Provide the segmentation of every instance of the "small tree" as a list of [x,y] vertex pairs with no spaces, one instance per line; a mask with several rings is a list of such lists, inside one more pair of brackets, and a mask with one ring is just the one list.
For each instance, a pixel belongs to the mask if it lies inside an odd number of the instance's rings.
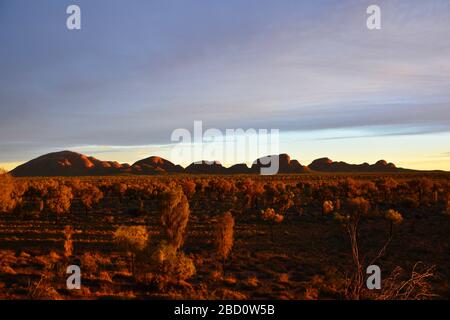
[[342,223],[345,227],[350,240],[351,249],[355,270],[352,281],[350,291],[351,289],[350,295],[352,299],[359,299],[364,282],[362,264],[360,258],[360,254],[358,244],[359,226],[361,218],[367,215],[369,210],[370,204],[366,199],[359,197],[350,199],[347,202],[347,214],[343,215],[339,213],[336,214],[336,219]]
[[190,180],[184,180],[181,182],[181,186],[185,195],[189,198],[190,198],[195,194],[196,190],[196,184],[194,181]]
[[184,244],[184,236],[188,221],[190,212],[188,200],[181,189],[176,189],[176,190],[165,192],[162,196],[162,209],[161,222],[164,232],[164,236],[168,243],[174,246],[177,250]]
[[428,202],[428,197],[432,191],[433,189],[433,185],[434,185],[432,180],[426,177],[425,177],[410,181],[410,184],[413,189],[417,190],[417,191],[419,198],[419,205],[423,205],[424,202]]
[[177,282],[183,281],[191,277],[196,272],[193,260],[185,255],[180,249],[184,241],[184,236],[190,214],[188,200],[180,187],[172,186],[173,190],[163,192],[161,197],[161,212],[162,238],[157,245],[149,249],[149,262],[148,266],[150,273],[145,276],[150,276],[145,281],[150,281],[161,287],[170,282],[176,281]]
[[64,185],[58,185],[54,187],[50,187],[46,196],[45,204],[51,212],[55,214],[56,224],[58,224],[58,220],[59,216],[67,213],[70,211],[71,203],[73,199],[72,189]]
[[[355,268],[354,273],[349,285],[347,295],[349,298],[357,300],[360,299],[364,286],[364,280],[363,265],[365,265],[365,259],[361,259],[359,244],[359,229],[361,218],[368,216],[370,205],[366,199],[359,197],[348,199],[346,206],[346,214],[336,213],[335,218],[342,223],[346,230],[349,237],[353,261]],[[392,239],[392,225],[399,224],[403,221],[401,214],[394,210],[388,210],[384,217],[391,222],[391,226],[388,239],[371,261],[366,265],[372,265],[376,263],[376,261],[384,255]]]
[[135,261],[136,255],[144,249],[147,245],[149,234],[145,226],[121,226],[116,230],[114,234],[114,238],[119,247],[130,257],[130,268],[133,276],[135,276]]
[[385,218],[388,220],[390,225],[389,230],[389,238],[391,238],[393,234],[393,226],[401,224],[403,222],[403,218],[401,214],[397,211],[393,209],[388,209],[385,214]]
[[273,208],[268,208],[265,210],[261,210],[261,216],[263,220],[267,222],[270,230],[270,236],[271,242],[274,242],[274,234],[273,229],[275,224],[281,223],[284,219],[284,215],[277,214]]
[[375,183],[379,191],[381,191],[383,195],[383,199],[385,203],[389,203],[391,199],[391,195],[392,191],[393,190],[397,187],[398,183],[397,181],[389,177],[385,178],[384,176],[383,178],[377,179]]
[[24,199],[22,207],[23,212],[32,214],[39,215],[43,212],[45,204],[44,200],[46,191],[42,185],[30,185],[25,192],[23,198]]
[[230,254],[232,250],[234,237],[234,226],[235,222],[233,216],[231,212],[227,212],[219,217],[216,227],[216,236],[217,256],[222,262],[222,267],[224,267],[226,260]]
[[333,212],[334,208],[333,202],[329,200],[327,200],[323,202],[322,207],[322,215],[326,215],[332,212]]
[[97,187],[93,185],[89,184],[82,186],[80,192],[80,199],[85,209],[85,213],[87,217],[88,211],[92,209],[94,205],[98,204],[103,197],[103,194],[101,190]]

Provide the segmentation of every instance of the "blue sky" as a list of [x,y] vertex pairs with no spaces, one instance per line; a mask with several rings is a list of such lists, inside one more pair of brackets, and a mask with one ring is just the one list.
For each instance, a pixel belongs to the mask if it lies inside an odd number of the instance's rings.
[[[170,159],[170,135],[175,128],[192,128],[194,120],[202,120],[204,127],[225,128],[275,128],[281,131],[280,152],[287,152],[304,164],[323,156],[355,163],[372,162],[382,158],[406,167],[422,169],[450,169],[450,2],[446,0],[414,1],[396,1],[204,0],[119,1],[114,0],[64,1],[60,0],[0,0],[0,165],[9,169],[20,163],[47,152],[69,149],[105,159],[131,163],[146,156],[159,155]],[[80,5],[82,13],[82,30],[70,31],[66,28],[66,7],[71,4]],[[382,29],[374,31],[366,28],[366,7],[375,3],[381,7]]]

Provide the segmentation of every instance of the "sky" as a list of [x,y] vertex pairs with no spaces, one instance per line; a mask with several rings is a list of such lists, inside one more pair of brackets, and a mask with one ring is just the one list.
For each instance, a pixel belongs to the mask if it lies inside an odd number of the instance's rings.
[[[406,168],[450,170],[450,1],[380,0],[320,0],[312,1],[290,0],[79,0],[0,0],[0,166],[8,169],[48,152],[71,150],[106,160],[132,163],[147,156],[158,155],[183,165],[189,164],[192,159],[174,157],[171,136],[174,130],[182,128],[193,131],[194,121],[202,121],[203,129],[279,129],[278,149],[305,164],[321,156],[352,163],[373,162],[383,159]],[[368,30],[366,8],[373,3],[381,7],[381,30]],[[81,8],[81,30],[68,30],[66,8],[74,3]],[[215,154],[216,159],[227,165],[237,162],[238,155]]]

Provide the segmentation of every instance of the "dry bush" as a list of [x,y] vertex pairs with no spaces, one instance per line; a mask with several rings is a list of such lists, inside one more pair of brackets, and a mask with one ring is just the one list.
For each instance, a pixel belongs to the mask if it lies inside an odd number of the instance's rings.
[[170,283],[185,283],[184,281],[192,277],[196,273],[196,269],[193,260],[171,244],[163,241],[150,251],[149,262],[144,269],[147,273],[142,276],[141,280],[148,283],[157,284],[161,290],[163,288]]
[[138,258],[142,266],[140,280],[146,283],[157,284],[161,289],[169,283],[183,283],[195,274],[196,270],[193,260],[185,255],[180,249],[184,241],[184,236],[190,213],[188,201],[181,188],[173,185],[173,190],[162,193],[161,206],[162,213],[161,218],[161,223],[163,230],[162,239],[156,246],[150,247]]
[[401,214],[397,211],[392,209],[386,210],[385,217],[390,223],[389,237],[392,237],[393,233],[393,226],[401,224],[403,222],[403,218]]
[[96,274],[98,271],[98,265],[96,256],[92,253],[86,252],[80,257],[80,261],[82,270],[88,274]]
[[306,300],[318,300],[319,298],[319,290],[316,288],[310,287],[306,287],[303,299]]
[[13,209],[15,205],[15,202],[13,197],[14,185],[14,181],[12,177],[2,169],[0,169],[0,212],[7,212]]
[[110,283],[113,283],[112,277],[111,277],[110,273],[109,273],[106,271],[101,271],[99,274],[99,280]]
[[73,198],[72,189],[64,185],[57,185],[49,188],[45,200],[45,204],[50,211],[55,214],[56,222],[58,224],[58,217],[69,212]]
[[66,226],[64,230],[65,239],[64,244],[64,255],[67,259],[71,257],[73,253],[73,245],[72,236],[74,233],[74,231],[71,226]]
[[214,270],[209,273],[208,279],[214,282],[215,281],[223,280],[223,273],[217,270]]
[[256,276],[250,276],[244,281],[244,285],[250,288],[255,288],[259,286],[260,284],[260,283]]
[[329,213],[333,212],[334,208],[333,202],[329,200],[327,200],[323,202],[322,207],[322,214],[324,215],[331,214]]
[[148,242],[149,234],[145,226],[121,226],[116,230],[114,234],[114,238],[119,247],[120,248],[127,253],[130,258],[131,271],[134,277],[135,274],[135,261],[136,255],[142,251],[146,247]]
[[148,232],[145,226],[120,226],[114,233],[114,237],[116,241],[119,245],[121,247],[126,251],[138,252],[144,249],[147,243],[148,239]]
[[50,279],[46,277],[42,277],[38,282],[31,283],[28,288],[28,298],[35,300],[63,300],[63,298],[54,287],[51,283]]
[[273,208],[268,208],[265,210],[261,210],[261,218],[268,223],[270,231],[270,238],[271,242],[274,242],[274,234],[273,229],[275,224],[281,223],[284,219],[284,216],[277,213],[275,211]]
[[366,262],[367,255],[362,259],[359,246],[359,228],[361,219],[368,216],[369,214],[370,203],[364,198],[359,197],[348,199],[346,206],[346,214],[339,213],[335,214],[336,219],[342,223],[346,230],[350,240],[351,250],[353,261],[355,268],[353,275],[348,281],[348,286],[346,290],[345,298],[357,300],[361,298],[361,295],[364,289],[364,278],[363,267],[365,264],[372,265],[385,254],[386,250],[392,239],[393,233],[392,231],[393,225],[401,224],[403,220],[402,215],[398,212],[391,209],[386,212],[384,216],[390,223],[390,230],[388,239],[370,262]]
[[103,193],[102,192],[99,188],[94,185],[90,184],[83,184],[78,191],[79,193],[80,200],[83,205],[85,209],[85,214],[88,215],[88,211],[92,209],[94,205],[98,204],[103,197]]
[[221,288],[217,290],[216,290],[212,293],[213,299],[228,300],[244,300],[248,299],[248,296],[243,293],[225,288]]
[[[62,300],[63,298],[55,288],[54,285],[55,276],[57,272],[55,272],[55,268],[54,263],[47,265],[41,275],[40,279],[37,281],[30,282],[27,289],[28,295],[27,293],[29,299],[38,300]],[[49,259],[52,260],[52,258]]]
[[282,273],[278,275],[278,282],[284,284],[288,284],[290,281],[289,274],[287,273]]
[[43,212],[44,208],[44,195],[46,191],[42,185],[30,184],[25,191],[23,196],[23,200],[21,208],[20,208],[23,214],[27,214],[31,216],[39,216]]
[[346,206],[347,212],[345,215],[338,213],[335,215],[336,219],[342,223],[345,227],[350,240],[351,249],[353,261],[355,267],[348,294],[350,299],[359,299],[364,283],[363,268],[358,244],[359,228],[360,221],[362,217],[367,215],[369,210],[370,204],[366,199],[360,197],[348,199]]
[[184,180],[180,182],[184,193],[188,198],[190,198],[195,194],[196,190],[196,183],[191,180]]
[[47,256],[36,257],[36,261],[40,262],[44,267],[44,269],[39,280],[30,282],[27,289],[29,299],[46,300],[62,300],[63,298],[54,287],[55,281],[59,272],[58,267],[61,258],[56,252],[52,250]]
[[409,181],[411,189],[413,189],[418,195],[419,204],[427,203],[429,201],[429,197],[432,192],[433,188],[433,184],[434,185],[432,180],[426,177],[423,177]]
[[224,276],[223,280],[226,284],[230,285],[234,285],[237,284],[238,280],[235,276],[229,275],[225,277]]
[[16,271],[13,269],[12,265],[16,263],[17,261],[14,251],[8,250],[1,250],[0,253],[0,274],[6,274],[15,275]]
[[88,274],[94,275],[98,274],[101,267],[107,267],[111,266],[111,258],[108,256],[104,256],[98,253],[90,252],[86,252],[80,257],[80,261],[82,270]]
[[435,266],[424,267],[421,262],[417,262],[414,266],[409,277],[401,267],[396,267],[388,278],[384,280],[381,293],[374,298],[377,300],[426,300],[438,297],[437,295],[432,293],[430,279],[434,277],[435,270]]
[[326,267],[323,275],[317,275],[313,276],[307,284],[306,288],[311,296],[313,292],[316,297],[315,299],[323,298],[324,299],[335,299],[348,298],[348,287],[350,280],[343,276],[336,268],[332,267]]
[[215,239],[217,251],[217,256],[220,261],[222,261],[222,266],[224,266],[226,260],[230,254],[232,250],[234,238],[234,226],[235,222],[233,216],[231,212],[227,212],[220,216],[216,225]]
[[397,181],[389,177],[387,178],[380,178],[375,181],[375,183],[379,191],[380,190],[383,194],[383,199],[385,203],[389,203],[391,200],[391,194],[393,190],[397,187],[398,183]]
[[177,249],[178,249],[184,244],[184,236],[190,213],[188,201],[182,190],[179,188],[175,190],[165,192],[162,196],[162,210],[161,221],[166,241]]

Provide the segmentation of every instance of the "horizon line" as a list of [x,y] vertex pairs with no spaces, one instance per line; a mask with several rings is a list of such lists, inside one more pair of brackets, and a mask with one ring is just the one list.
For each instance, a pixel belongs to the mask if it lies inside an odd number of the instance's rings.
[[[116,160],[103,160],[96,157],[79,152],[66,149],[65,150],[55,151],[47,153],[41,155],[21,163],[6,172],[10,173],[19,167],[29,162],[48,155],[63,153],[65,152],[79,155],[94,159],[103,162],[112,162],[131,167],[140,161],[150,158],[154,157],[162,159],[170,162],[176,166],[179,166],[185,170],[188,167],[193,164],[197,164],[203,162],[208,162],[218,164],[220,164],[223,168],[228,169],[236,165],[244,164],[250,169],[252,168],[245,162],[236,163],[228,165],[229,164],[223,164],[218,160],[206,160],[208,159],[197,160],[192,162],[186,166],[179,164],[160,156],[156,155],[151,155],[135,161],[132,164],[127,162],[120,162]],[[381,159],[373,163],[366,162],[358,163],[351,163],[343,161],[338,160],[336,161],[326,156],[317,158],[313,160],[307,165],[303,164],[297,159],[291,158],[290,154],[286,153],[278,153],[280,154],[275,154],[263,156],[257,158],[250,163],[255,164],[258,160],[262,158],[274,156],[287,155],[291,161],[295,160],[302,166],[307,168],[316,161],[323,159],[328,159],[332,161],[332,163],[343,163],[349,165],[353,165],[357,166],[366,164],[371,166],[381,161],[394,165],[396,169],[402,169],[410,171],[423,172],[450,172],[442,169],[429,169],[425,170],[421,169],[413,169],[401,167],[397,167],[395,162],[388,161]]]

